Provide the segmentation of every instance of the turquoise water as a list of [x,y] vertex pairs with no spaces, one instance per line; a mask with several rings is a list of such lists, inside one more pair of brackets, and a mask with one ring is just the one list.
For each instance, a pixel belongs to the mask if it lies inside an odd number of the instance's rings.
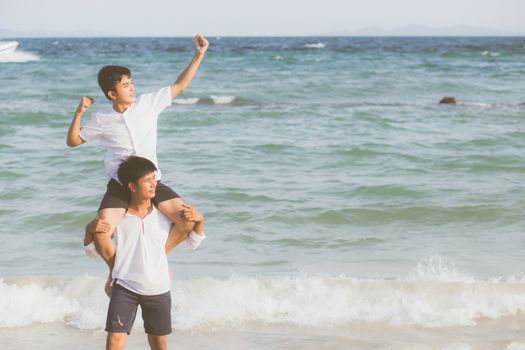
[[[165,181],[206,214],[210,240],[192,263],[203,274],[222,275],[265,272],[274,273],[301,271],[391,276],[402,274],[425,258],[440,254],[475,274],[507,276],[522,272],[525,178],[523,108],[525,85],[525,38],[211,38],[211,48],[194,82],[180,101],[161,115],[158,154]],[[21,39],[19,50],[39,56],[38,61],[1,63],[0,68],[0,144],[2,163],[0,178],[2,208],[0,212],[2,265],[0,275],[11,276],[41,274],[63,275],[100,268],[86,261],[78,249],[83,225],[93,216],[104,190],[103,151],[95,145],[69,149],[64,146],[68,124],[81,94],[95,97],[94,111],[107,104],[96,83],[96,73],[103,64],[121,64],[131,67],[139,94],[172,83],[191,57],[191,39],[145,38],[139,39]],[[439,99],[452,94],[463,102],[457,106],[439,106]]]
[[[208,239],[196,253],[180,249],[170,256],[170,265],[179,279],[213,278],[240,288],[257,276],[274,276],[287,286],[289,276],[324,275],[329,286],[331,276],[388,281],[415,277],[466,283],[500,278],[520,281],[524,273],[525,150],[525,79],[525,38],[210,38],[210,49],[191,87],[160,117],[158,151],[164,182],[205,213]],[[0,238],[0,277],[17,279],[28,276],[56,276],[65,278],[85,274],[104,276],[103,262],[86,258],[81,250],[82,228],[93,217],[105,188],[102,148],[92,144],[69,150],[65,145],[66,131],[80,97],[85,94],[95,97],[94,112],[107,104],[95,81],[98,69],[105,64],[119,64],[131,67],[138,94],[172,83],[193,55],[190,38],[60,39],[20,39],[19,51],[32,54],[36,60],[5,59],[0,65]],[[460,104],[452,107],[437,104],[443,96],[458,96]],[[513,309],[502,315],[515,315],[525,309],[522,295]],[[492,297],[483,290],[472,298]],[[517,282],[518,296],[523,294],[523,282]],[[440,305],[430,308],[440,314]]]

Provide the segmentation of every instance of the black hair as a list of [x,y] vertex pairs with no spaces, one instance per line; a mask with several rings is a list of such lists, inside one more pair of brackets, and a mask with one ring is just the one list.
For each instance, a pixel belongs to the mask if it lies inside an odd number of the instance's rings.
[[111,100],[108,94],[109,91],[115,91],[117,83],[121,81],[124,76],[131,78],[131,71],[126,67],[114,65],[109,65],[101,68],[98,73],[98,83],[107,98]]
[[129,190],[129,183],[137,184],[137,181],[142,177],[157,170],[156,166],[148,159],[136,156],[130,156],[125,160],[121,163],[118,169],[118,177],[121,183],[125,188]]

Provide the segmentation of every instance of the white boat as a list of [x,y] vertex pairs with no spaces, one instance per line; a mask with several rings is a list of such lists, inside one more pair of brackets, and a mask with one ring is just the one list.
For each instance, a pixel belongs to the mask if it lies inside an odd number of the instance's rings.
[[14,52],[19,44],[17,41],[0,41],[0,55]]

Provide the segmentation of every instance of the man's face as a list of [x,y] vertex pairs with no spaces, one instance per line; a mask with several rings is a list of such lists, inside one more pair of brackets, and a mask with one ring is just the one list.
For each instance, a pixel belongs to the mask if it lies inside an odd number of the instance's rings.
[[140,178],[139,179],[136,185],[132,183],[132,196],[136,196],[141,199],[152,199],[155,197],[157,182],[155,175],[155,172],[152,172]]
[[118,103],[125,104],[132,104],[135,100],[135,91],[134,84],[132,78],[127,76],[123,76],[120,82],[117,83],[115,89],[112,96],[112,100]]

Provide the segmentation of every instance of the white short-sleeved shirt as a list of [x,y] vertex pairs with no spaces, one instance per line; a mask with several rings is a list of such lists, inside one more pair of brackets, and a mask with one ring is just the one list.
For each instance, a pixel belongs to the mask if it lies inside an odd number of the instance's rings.
[[107,152],[104,161],[108,180],[112,178],[118,181],[118,167],[125,158],[133,155],[146,158],[153,162],[157,168],[157,179],[160,180],[161,176],[156,153],[157,139],[157,124],[159,114],[172,103],[171,86],[167,86],[156,92],[140,95],[132,105],[123,113],[119,113],[111,107],[106,111],[94,113],[89,121],[81,127],[80,136],[86,143],[99,138],[102,147],[106,148]]

